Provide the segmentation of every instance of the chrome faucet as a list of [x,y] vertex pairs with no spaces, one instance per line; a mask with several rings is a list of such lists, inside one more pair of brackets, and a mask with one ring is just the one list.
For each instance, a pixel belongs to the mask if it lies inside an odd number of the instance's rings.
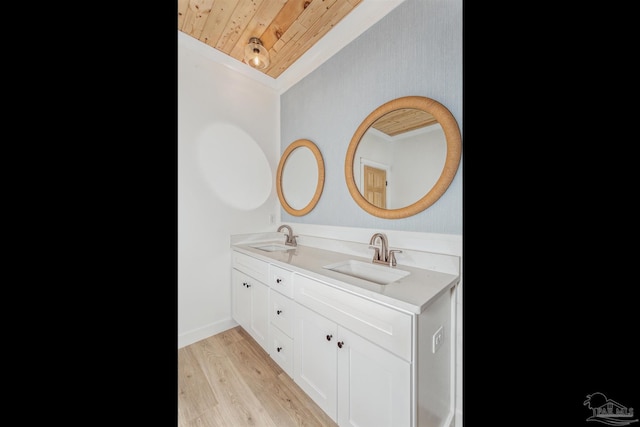
[[[388,240],[386,235],[382,233],[375,233],[371,238],[370,242],[369,247],[375,250],[372,262],[382,264],[388,265],[391,267],[395,267],[397,263],[395,256],[396,252],[402,253],[402,250],[394,249],[392,250],[388,249]],[[380,240],[380,247],[376,246],[376,240]]]
[[297,235],[293,235],[292,228],[289,226],[284,224],[279,227],[278,227],[277,231],[280,232],[284,229],[288,229],[288,233],[286,233],[286,236],[285,245],[293,246],[297,246],[297,242],[296,239]]

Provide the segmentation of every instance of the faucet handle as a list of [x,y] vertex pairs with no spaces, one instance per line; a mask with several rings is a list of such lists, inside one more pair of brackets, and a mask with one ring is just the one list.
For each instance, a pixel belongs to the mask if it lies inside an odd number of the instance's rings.
[[397,249],[390,249],[389,252],[389,265],[393,267],[395,267],[397,264],[395,253],[401,253],[404,251]]
[[380,260],[380,249],[378,246],[370,245],[369,244],[369,248],[370,248],[375,250],[373,258],[373,260]]

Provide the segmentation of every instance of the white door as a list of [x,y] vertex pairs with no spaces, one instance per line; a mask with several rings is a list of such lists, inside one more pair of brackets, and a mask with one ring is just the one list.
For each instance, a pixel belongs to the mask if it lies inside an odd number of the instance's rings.
[[298,304],[295,305],[294,349],[294,381],[336,422],[337,410],[337,365],[336,352],[338,348],[336,344],[337,340],[337,324]]
[[338,422],[339,426],[394,427],[411,425],[411,374],[410,363],[398,357],[344,328],[338,328],[338,343],[342,344],[338,351]]

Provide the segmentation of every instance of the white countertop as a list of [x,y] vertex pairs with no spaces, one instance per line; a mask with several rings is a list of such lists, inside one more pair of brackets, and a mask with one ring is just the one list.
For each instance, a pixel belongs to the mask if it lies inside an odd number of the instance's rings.
[[[357,260],[370,263],[372,259],[299,244],[292,250],[270,252],[251,247],[255,242],[250,243],[236,243],[231,245],[232,249],[245,254],[268,262],[275,265],[323,282],[329,285],[400,310],[416,314],[420,314],[435,298],[458,283],[459,275],[452,274],[410,266],[398,264],[395,268],[410,272],[410,274],[390,284],[382,285],[323,268],[323,266],[346,260]],[[262,240],[261,244],[267,243]]]

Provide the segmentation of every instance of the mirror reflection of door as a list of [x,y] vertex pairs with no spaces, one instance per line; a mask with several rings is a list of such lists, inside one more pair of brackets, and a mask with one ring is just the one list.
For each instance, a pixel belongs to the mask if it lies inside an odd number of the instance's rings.
[[[357,147],[354,162],[354,175],[358,172],[358,168],[364,168],[363,158],[370,164],[379,168],[383,164],[388,165],[387,174],[388,185],[386,189],[385,206],[380,206],[372,201],[362,185],[357,186],[361,195],[372,205],[386,209],[399,209],[415,203],[432,189],[441,174],[446,161],[447,143],[442,127],[431,114],[415,109],[404,109],[388,113],[377,120],[373,124],[363,135]],[[364,169],[359,171],[364,180]]]
[[386,189],[387,183],[385,170],[372,167],[368,165],[364,165],[364,195],[368,202],[377,207],[386,209]]

